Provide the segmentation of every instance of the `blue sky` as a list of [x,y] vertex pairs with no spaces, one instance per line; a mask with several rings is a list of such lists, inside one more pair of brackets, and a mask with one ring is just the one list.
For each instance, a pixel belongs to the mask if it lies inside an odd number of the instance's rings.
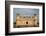
[[16,14],[19,13],[21,15],[28,15],[33,16],[35,14],[39,15],[39,9],[35,9],[27,8],[14,8],[13,11],[13,20],[15,23],[16,19]]

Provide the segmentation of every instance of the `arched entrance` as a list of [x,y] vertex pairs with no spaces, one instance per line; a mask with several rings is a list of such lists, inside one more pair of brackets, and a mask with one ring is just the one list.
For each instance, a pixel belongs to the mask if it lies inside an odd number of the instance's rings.
[[25,23],[28,24],[28,21]]

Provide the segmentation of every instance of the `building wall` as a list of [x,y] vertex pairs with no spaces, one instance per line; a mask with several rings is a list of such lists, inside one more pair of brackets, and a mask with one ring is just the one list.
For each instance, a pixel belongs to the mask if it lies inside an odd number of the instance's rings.
[[[17,16],[16,21],[16,26],[23,26],[21,25],[26,26],[32,26],[37,25],[37,17],[35,16],[30,17],[32,18],[20,18],[20,16]],[[27,22],[29,23],[26,23]]]

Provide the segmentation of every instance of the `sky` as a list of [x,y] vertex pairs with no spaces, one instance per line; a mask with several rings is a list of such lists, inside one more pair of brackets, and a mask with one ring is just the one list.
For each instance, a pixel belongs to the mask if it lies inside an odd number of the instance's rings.
[[13,20],[15,23],[16,19],[16,14],[18,13],[23,16],[24,15],[33,16],[35,14],[39,15],[39,9],[35,9],[29,8],[14,8],[13,11]]

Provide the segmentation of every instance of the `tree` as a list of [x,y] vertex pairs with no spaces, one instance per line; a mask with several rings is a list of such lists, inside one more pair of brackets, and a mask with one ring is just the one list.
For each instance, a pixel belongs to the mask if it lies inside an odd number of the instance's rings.
[[35,17],[37,14],[34,14]]
[[16,24],[16,22],[13,23]]
[[21,14],[17,13],[17,17],[18,16]]

